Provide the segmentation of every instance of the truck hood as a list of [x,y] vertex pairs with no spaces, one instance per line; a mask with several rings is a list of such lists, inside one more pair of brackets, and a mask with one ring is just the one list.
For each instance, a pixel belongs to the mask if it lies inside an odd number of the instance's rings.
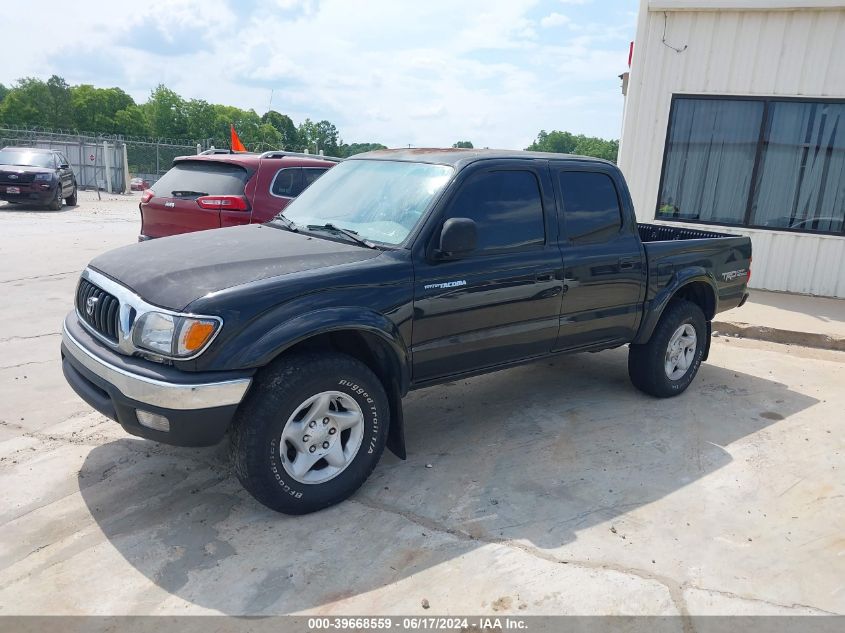
[[131,289],[149,303],[179,311],[200,297],[238,285],[292,273],[367,260],[379,256],[381,251],[320,238],[262,225],[250,225],[199,232],[153,240],[116,249],[95,258],[89,265]]

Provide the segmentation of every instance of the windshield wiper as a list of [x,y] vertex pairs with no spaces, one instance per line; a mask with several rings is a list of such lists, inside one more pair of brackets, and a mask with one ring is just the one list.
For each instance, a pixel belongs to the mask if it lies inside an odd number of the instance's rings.
[[186,197],[193,196],[198,197],[210,195],[208,193],[204,192],[188,190],[175,190],[171,192],[171,195],[178,197]]
[[374,249],[378,249],[378,246],[372,242],[358,236],[357,232],[352,230],[339,227],[331,223],[327,223],[322,225],[307,225],[307,230],[318,231],[327,231],[341,234],[353,241],[368,248]]
[[293,232],[298,232],[298,228],[296,224],[291,220],[289,218],[285,217],[283,213],[280,213],[274,217],[273,220],[274,221],[278,220],[282,222],[287,229]]

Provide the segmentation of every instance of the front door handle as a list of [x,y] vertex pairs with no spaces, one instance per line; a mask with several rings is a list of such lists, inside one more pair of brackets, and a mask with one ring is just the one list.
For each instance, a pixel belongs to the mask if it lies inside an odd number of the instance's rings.
[[620,258],[618,263],[621,270],[633,269],[635,265],[640,260],[629,258]]

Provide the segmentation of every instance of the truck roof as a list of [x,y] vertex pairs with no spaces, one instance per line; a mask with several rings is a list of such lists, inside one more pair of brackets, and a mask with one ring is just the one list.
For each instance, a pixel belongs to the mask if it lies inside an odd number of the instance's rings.
[[475,161],[494,159],[537,159],[563,161],[587,161],[608,164],[613,164],[608,161],[601,159],[570,154],[515,150],[491,149],[437,148],[403,148],[397,149],[378,150],[355,155],[346,160],[353,160],[366,159],[418,162],[449,165],[458,168]]

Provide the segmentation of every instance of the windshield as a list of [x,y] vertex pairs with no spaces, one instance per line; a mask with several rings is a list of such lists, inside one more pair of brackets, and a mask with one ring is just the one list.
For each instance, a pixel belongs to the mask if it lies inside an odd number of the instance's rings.
[[0,150],[0,164],[22,166],[50,167],[54,167],[53,157],[51,153],[34,152],[23,150]]
[[390,245],[399,245],[416,225],[431,202],[451,178],[454,169],[444,165],[359,159],[344,162],[331,169],[312,184],[285,209],[284,216],[300,227],[331,225],[358,233],[362,238]]

